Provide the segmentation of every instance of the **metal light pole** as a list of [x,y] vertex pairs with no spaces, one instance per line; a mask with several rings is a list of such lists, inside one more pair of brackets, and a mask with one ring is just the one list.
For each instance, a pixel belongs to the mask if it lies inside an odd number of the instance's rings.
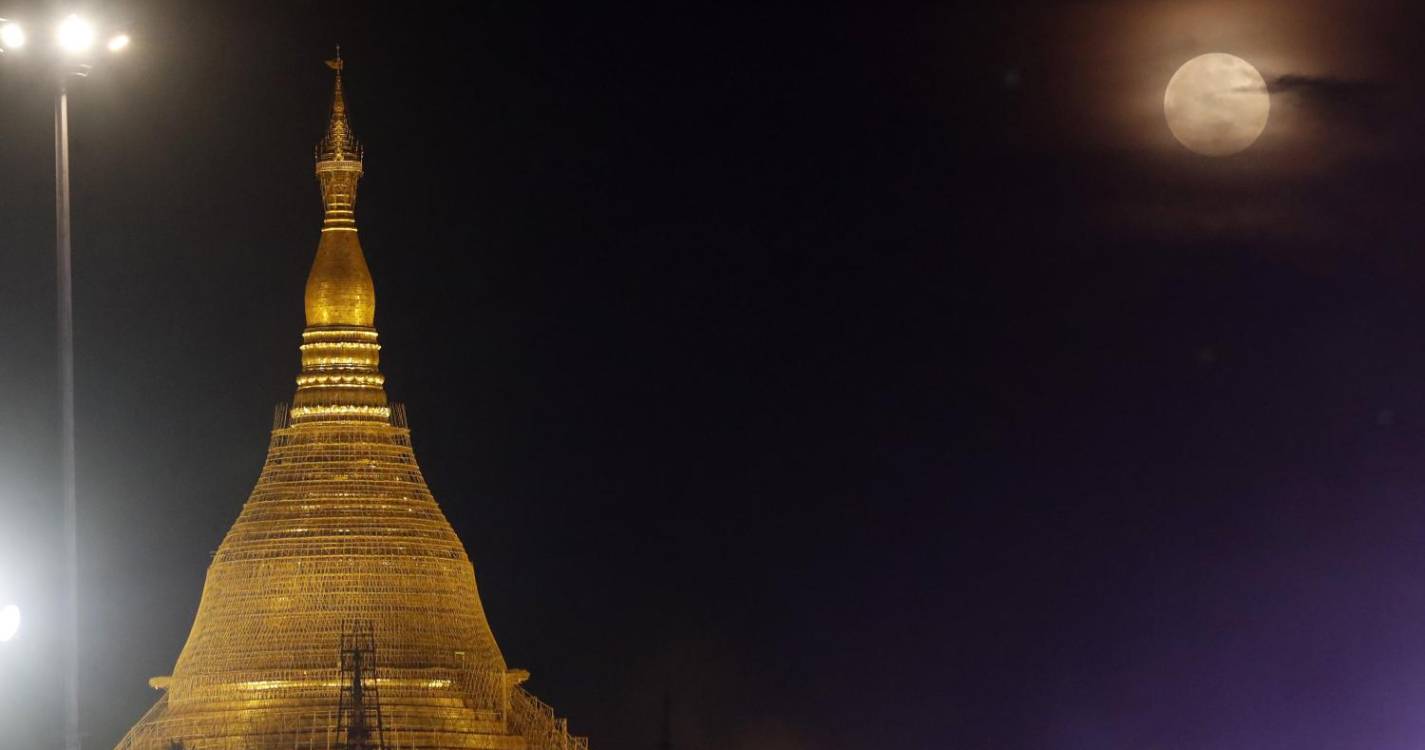
[[55,114],[57,270],[61,444],[60,448],[65,566],[65,615],[62,643],[65,689],[65,747],[69,750],[79,750],[78,705],[78,546],[75,447],[73,325],[71,253],[67,75],[61,75],[58,86]]
[[[70,78],[86,76],[97,31],[96,26],[75,14],[56,23],[48,68],[58,74],[55,113],[57,325],[59,342],[58,371],[60,403],[60,481],[63,518],[64,578],[64,614],[60,637],[63,667],[65,719],[64,740],[65,750],[80,750],[78,663],[79,640],[78,617],[78,518],[76,480],[72,266],[70,208],[68,85]],[[0,54],[25,53],[28,39],[25,29],[17,22],[0,18]],[[124,51],[131,41],[126,33],[113,35],[106,44],[109,53]]]

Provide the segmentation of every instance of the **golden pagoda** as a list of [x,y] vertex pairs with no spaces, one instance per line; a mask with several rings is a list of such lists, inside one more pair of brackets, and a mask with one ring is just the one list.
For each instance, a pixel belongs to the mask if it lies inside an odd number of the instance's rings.
[[[426,485],[413,453],[402,408],[388,403],[379,368],[374,289],[358,238],[354,210],[363,152],[348,123],[338,56],[329,127],[317,150],[316,172],[325,210],[321,236],[306,286],[300,372],[292,405],[278,409],[264,467],[245,506],[212,558],[195,621],[171,675],[149,681],[163,695],[116,746],[121,750],[330,750],[341,748],[448,750],[481,748],[587,750],[587,740],[569,736],[566,723],[520,686],[529,673],[508,669],[482,610],[471,560]],[[367,635],[373,650],[353,675],[345,649],[354,627]],[[353,688],[366,713],[356,716],[347,705]],[[373,732],[358,738],[351,721]]]

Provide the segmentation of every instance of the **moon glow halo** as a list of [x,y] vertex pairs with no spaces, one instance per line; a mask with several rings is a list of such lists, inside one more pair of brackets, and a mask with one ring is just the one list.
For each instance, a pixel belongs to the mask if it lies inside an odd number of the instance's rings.
[[1210,53],[1195,57],[1182,65],[1169,82],[1164,95],[1164,112],[1169,129],[1182,145],[1197,153],[1209,156],[1228,156],[1242,151],[1253,144],[1265,128],[1270,113],[1270,99],[1264,79],[1252,65],[1239,57],[1223,53]]

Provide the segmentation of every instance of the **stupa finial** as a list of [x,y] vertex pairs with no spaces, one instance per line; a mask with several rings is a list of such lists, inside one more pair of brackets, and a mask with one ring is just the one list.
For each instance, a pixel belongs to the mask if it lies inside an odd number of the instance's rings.
[[321,239],[306,289],[306,313],[309,326],[346,326],[369,327],[373,325],[375,301],[373,285],[357,237],[355,210],[358,183],[363,173],[362,150],[348,123],[342,85],[343,62],[338,48],[338,57],[325,63],[335,72],[329,126],[317,149],[315,171],[320,186],[324,209]]
[[335,72],[330,118],[327,131],[317,149],[317,163],[331,161],[362,161],[362,148],[351,129],[347,116],[343,89],[342,74],[344,64],[338,44],[336,57],[325,61],[326,65]]

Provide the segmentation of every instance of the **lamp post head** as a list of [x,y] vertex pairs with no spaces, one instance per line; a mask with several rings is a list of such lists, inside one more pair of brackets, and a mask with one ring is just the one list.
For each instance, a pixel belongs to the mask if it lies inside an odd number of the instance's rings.
[[27,40],[27,36],[22,26],[16,22],[0,19],[0,52],[11,50],[18,50],[24,47]]
[[[52,43],[48,45],[38,44],[31,36],[36,24],[23,23],[19,20],[0,17],[0,53],[11,53],[17,57],[26,57],[56,65],[63,75],[84,75],[95,61],[96,53],[116,54],[125,51],[133,41],[121,25],[103,28],[91,20],[77,14],[69,14],[53,24]],[[96,47],[102,33],[107,36],[102,51]]]
[[18,633],[21,623],[21,614],[17,605],[7,604],[0,608],[0,644],[6,643],[14,639]]
[[92,47],[96,34],[96,29],[91,22],[75,14],[70,14],[56,28],[55,37],[59,47],[66,53],[75,54],[86,52]]

